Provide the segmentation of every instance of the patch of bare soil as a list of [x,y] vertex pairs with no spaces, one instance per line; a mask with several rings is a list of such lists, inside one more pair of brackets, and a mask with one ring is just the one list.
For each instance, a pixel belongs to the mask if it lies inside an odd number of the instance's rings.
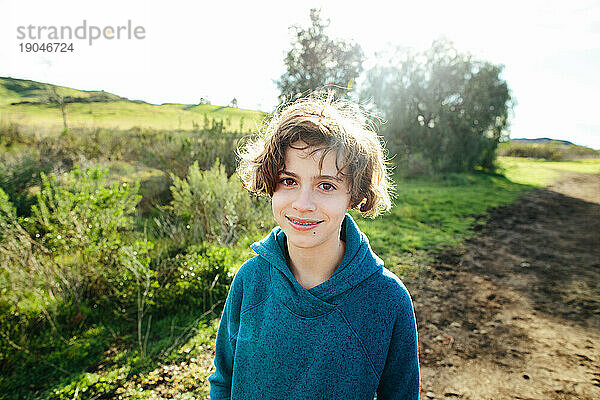
[[549,187],[528,192],[515,203],[492,210],[482,231],[460,252],[445,252],[424,276],[406,283],[414,300],[419,332],[423,399],[600,399],[600,175],[566,174],[562,180]]

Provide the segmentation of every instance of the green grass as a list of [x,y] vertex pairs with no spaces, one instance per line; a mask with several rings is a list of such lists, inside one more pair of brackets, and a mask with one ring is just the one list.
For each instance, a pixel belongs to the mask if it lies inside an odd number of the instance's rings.
[[[167,316],[152,323],[145,359],[141,359],[137,347],[131,345],[135,338],[128,325],[122,321],[94,324],[78,334],[65,338],[65,342],[60,341],[48,331],[40,333],[35,344],[38,350],[34,356],[22,356],[29,359],[10,371],[3,372],[0,378],[0,398],[21,399],[89,399],[103,392],[105,398],[113,398],[120,394],[125,398],[156,398],[154,390],[161,379],[169,377],[166,387],[157,388],[173,394],[190,391],[204,398],[208,398],[208,385],[206,380],[209,374],[212,357],[206,351],[214,342],[219,320],[214,313],[205,317],[191,313],[181,313]],[[176,370],[165,371],[160,365],[177,365]]]
[[227,130],[254,132],[266,116],[264,112],[214,105],[163,104],[156,105],[138,101],[131,101],[116,95],[100,91],[85,91],[33,81],[0,77],[0,122],[5,123],[13,122],[25,127],[46,133],[61,131],[63,126],[61,110],[54,104],[10,104],[24,101],[37,102],[44,102],[48,93],[48,88],[55,88],[61,96],[69,96],[83,99],[101,95],[109,101],[86,103],[70,103],[66,105],[68,126],[74,128],[103,128],[124,130],[134,127],[170,130],[191,130],[198,126],[201,128],[214,121],[222,122]]
[[587,159],[567,161],[548,161],[536,159],[511,157],[499,157],[499,164],[507,178],[513,182],[539,187],[548,185],[561,176],[562,172],[593,173],[600,173],[600,159]]
[[[156,105],[144,103],[136,103],[128,101],[114,101],[97,103],[72,103],[67,105],[67,119],[69,127],[123,129],[135,127],[170,130],[181,129],[189,130],[194,129],[195,124],[201,128],[206,124],[205,118],[222,122],[227,130],[246,131],[255,131],[264,117],[264,113],[257,111],[211,105],[198,105],[172,104]],[[45,131],[59,131],[62,127],[62,116],[58,106],[43,104],[0,105],[0,119],[4,122],[15,122],[22,126],[28,126],[38,129],[42,126]]]

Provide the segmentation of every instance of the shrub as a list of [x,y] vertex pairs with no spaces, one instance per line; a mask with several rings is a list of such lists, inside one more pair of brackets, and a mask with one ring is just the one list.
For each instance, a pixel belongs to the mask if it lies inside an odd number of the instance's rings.
[[39,159],[43,165],[51,165],[53,173],[61,173],[72,170],[75,165],[81,165],[88,162],[78,142],[81,138],[74,135],[72,131],[63,131],[59,137],[44,137],[39,143]]
[[[45,318],[55,333],[80,328],[98,305],[98,310],[109,311],[108,315],[98,315],[94,320],[110,317],[110,310],[120,317],[132,314],[137,322],[137,339],[142,360],[146,350],[142,334],[143,321],[153,303],[153,298],[158,285],[155,272],[150,267],[149,251],[154,247],[150,242],[137,240],[133,231],[133,221],[131,216],[140,197],[137,193],[139,183],[132,187],[126,184],[108,184],[105,178],[106,172],[96,167],[81,171],[78,167],[60,181],[53,175],[42,174],[42,188],[30,217],[17,220],[15,211],[4,192],[0,191],[0,265],[0,308],[5,314],[0,321],[0,332],[25,348],[45,325],[38,323]],[[150,320],[145,325],[149,331]],[[2,345],[0,351],[8,350]]]
[[36,285],[39,281],[35,278],[44,278],[49,275],[40,261],[39,254],[36,254],[35,243],[17,220],[16,211],[5,192],[0,188],[0,302],[3,306],[2,308],[11,309],[18,315],[18,304],[26,297],[31,297],[36,294]]
[[22,132],[18,124],[11,122],[7,123],[3,122],[0,125],[0,145],[3,145],[7,147],[10,147],[16,144],[28,144],[29,140]]
[[169,274],[163,277],[161,284],[161,292],[157,301],[157,305],[161,310],[171,312],[185,308],[190,308],[204,311],[209,309],[217,302],[227,297],[227,293],[233,277],[233,259],[228,248],[212,245],[204,245],[190,248],[187,254],[178,254],[170,260],[172,268]]
[[225,168],[229,177],[235,170],[237,162],[234,151],[241,135],[237,133],[223,131],[223,125],[216,123],[209,128],[195,132],[166,132],[143,131],[137,134],[139,140],[134,140],[133,136],[127,140],[133,143],[133,153],[127,157],[140,160],[147,166],[159,169],[182,178],[186,175],[191,165],[196,161],[202,170],[210,169],[218,157]]
[[[24,221],[29,232],[51,255],[49,262],[54,264],[53,270],[52,287],[60,292],[64,297],[73,300],[78,306],[84,297],[88,299],[110,296],[115,292],[115,276],[127,270],[121,263],[123,252],[132,238],[128,236],[134,230],[132,215],[141,197],[137,194],[139,183],[132,187],[125,183],[120,185],[116,182],[109,185],[105,178],[107,171],[96,167],[83,171],[77,167],[60,182],[55,175],[48,176],[41,174],[42,188],[37,197],[37,204],[33,206],[31,218]],[[140,259],[144,257],[144,252],[137,253]]]
[[214,241],[223,245],[233,243],[244,234],[254,230],[258,227],[264,229],[263,225],[267,220],[265,202],[261,199],[253,198],[243,187],[236,174],[228,178],[224,167],[217,159],[212,168],[206,171],[201,171],[196,162],[190,167],[186,179],[180,179],[172,174],[173,184],[171,190],[173,197],[171,210],[186,223],[192,240],[197,243],[203,241]]
[[31,206],[35,203],[35,196],[30,193],[31,188],[40,184],[40,172],[46,173],[50,171],[52,165],[42,163],[37,155],[29,152],[26,152],[3,160],[0,164],[0,188],[4,190],[9,197],[16,208],[17,216],[28,216],[31,210]]
[[0,187],[0,244],[8,232],[9,235],[14,221],[16,221],[16,213],[15,209],[9,199],[8,195]]
[[168,205],[172,199],[170,188],[171,184],[171,180],[168,175],[164,173],[160,175],[153,175],[143,178],[140,183],[140,193],[143,197],[137,207],[140,213],[145,216],[148,216],[155,208]]

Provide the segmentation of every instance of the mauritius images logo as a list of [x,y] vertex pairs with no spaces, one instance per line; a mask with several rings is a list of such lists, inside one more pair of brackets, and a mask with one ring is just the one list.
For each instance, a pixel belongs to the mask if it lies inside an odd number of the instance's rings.
[[88,45],[92,46],[95,41],[102,40],[143,40],[146,36],[146,31],[144,27],[139,25],[134,25],[130,19],[123,25],[110,25],[100,26],[88,24],[88,21],[84,19],[82,24],[74,27],[69,25],[55,26],[57,25],[39,25],[17,26],[17,39],[25,41],[63,41],[83,40],[87,41]]

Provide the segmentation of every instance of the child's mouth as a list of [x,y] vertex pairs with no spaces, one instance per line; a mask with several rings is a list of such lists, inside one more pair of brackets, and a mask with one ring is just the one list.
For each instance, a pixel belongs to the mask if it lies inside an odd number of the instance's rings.
[[311,229],[319,224],[324,221],[315,220],[299,219],[298,219],[287,216],[286,217],[286,218],[294,228],[301,230],[306,230]]

